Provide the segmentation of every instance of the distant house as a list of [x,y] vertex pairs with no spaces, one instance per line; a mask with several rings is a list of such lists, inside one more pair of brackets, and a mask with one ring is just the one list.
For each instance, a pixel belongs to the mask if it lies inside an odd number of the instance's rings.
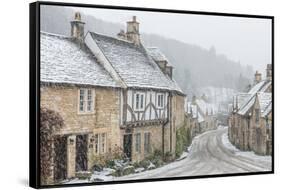
[[78,171],[89,171],[95,163],[97,158],[106,157],[106,155],[120,149],[131,161],[138,161],[158,150],[164,153],[168,152],[175,156],[176,136],[176,130],[184,125],[184,101],[185,95],[172,78],[172,67],[158,48],[147,48],[142,45],[139,32],[139,24],[134,16],[132,21],[127,22],[127,32],[119,33],[117,38],[91,32],[84,33],[84,24],[81,20],[80,13],[76,13],[75,18],[71,23],[71,37],[41,32],[41,47],[41,107],[56,111],[60,114],[64,121],[64,126],[56,134],[56,138],[62,143],[54,144],[54,151],[60,151],[60,156],[54,159],[53,174],[49,177],[54,181],[74,177]]
[[191,129],[191,136],[193,137],[200,133],[204,132],[209,130],[216,129],[217,125],[217,121],[216,114],[217,110],[215,106],[212,104],[207,102],[205,95],[199,98],[195,96],[193,96],[192,100],[193,101],[185,103],[187,104],[186,113],[187,119]]
[[271,64],[267,64],[267,75],[265,80],[262,80],[260,73],[256,72],[255,75],[254,86],[250,89],[248,93],[240,93],[234,96],[233,101],[232,112],[229,118],[229,136],[230,140],[234,145],[243,150],[252,150],[258,154],[271,154],[271,143],[272,134],[271,130],[272,126],[272,87]]

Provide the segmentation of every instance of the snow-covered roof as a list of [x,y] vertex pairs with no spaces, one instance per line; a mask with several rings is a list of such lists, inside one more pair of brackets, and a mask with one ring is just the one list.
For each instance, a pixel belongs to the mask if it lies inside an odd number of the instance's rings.
[[259,92],[258,94],[257,92],[255,96],[251,96],[246,100],[244,104],[238,112],[238,114],[243,115],[247,113],[251,108],[254,104],[257,97],[259,102],[261,114],[263,114],[266,109],[272,101],[272,98],[271,93],[269,93]]
[[196,99],[196,104],[197,104],[199,108],[197,109],[201,110],[202,114],[206,115],[206,113],[209,115],[214,114],[216,111],[216,107],[212,104],[208,103],[202,99]]
[[262,117],[266,117],[272,110],[272,100],[265,109],[263,113],[262,112]]
[[148,47],[146,48],[151,57],[156,61],[167,61],[168,63],[168,59],[166,57],[161,51],[158,47]]
[[248,93],[250,94],[254,94],[258,92],[265,92],[271,84],[271,81],[267,80],[264,80],[256,84],[250,89]]
[[[267,106],[271,105],[272,102],[272,93],[258,93],[258,98],[261,112],[262,116],[266,110],[269,107]],[[270,108],[272,107],[270,106]]]
[[[260,82],[253,86],[248,93],[244,93],[238,94],[235,98],[234,96],[234,102],[236,103],[235,101],[238,101],[238,114],[242,115],[246,114],[249,110],[254,104],[255,98],[255,97],[257,94],[262,104],[264,98],[269,98],[268,102],[272,100],[271,95],[271,93],[265,93],[267,90],[271,85],[271,81],[267,80],[264,80]],[[261,111],[263,110],[261,107]],[[239,99],[240,97],[240,101]],[[238,100],[235,100],[236,99]]]
[[98,64],[95,58],[87,48],[88,47],[81,48],[78,44],[74,42],[68,37],[41,32],[40,37],[40,58],[41,62],[40,67],[40,78],[41,82],[52,83],[84,85],[102,86],[109,87],[119,87],[119,86],[102,66]]
[[237,105],[237,109],[239,110],[243,104],[244,104],[246,99],[248,99],[251,95],[252,94],[244,93],[238,93],[240,94],[236,94],[233,99],[233,105],[235,109]]
[[107,59],[123,81],[129,87],[146,88],[150,88],[168,90],[176,91],[182,93],[182,91],[174,80],[169,77],[168,75],[164,74],[158,66],[147,52],[143,46],[135,46],[133,43],[107,36],[91,32],[91,35]]
[[268,88],[272,85],[272,82],[271,81],[267,81],[263,86],[260,91],[261,92],[266,92]]

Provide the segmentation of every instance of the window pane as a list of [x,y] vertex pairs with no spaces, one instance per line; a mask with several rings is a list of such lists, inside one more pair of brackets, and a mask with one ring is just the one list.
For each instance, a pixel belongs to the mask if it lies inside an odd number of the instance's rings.
[[139,94],[136,94],[136,109],[139,109]]
[[140,151],[141,149],[141,134],[139,133],[137,134],[135,134],[135,151],[138,152],[142,152]]
[[85,93],[84,89],[80,89],[80,96],[79,105],[79,109],[80,111],[84,111],[84,99]]
[[149,153],[150,151],[150,133],[145,133],[144,136],[145,134],[144,138],[144,142],[145,140],[144,145],[145,153]]
[[102,140],[101,145],[101,149],[102,153],[105,153],[106,147],[106,134],[104,133],[102,133],[101,142]]
[[92,111],[92,90],[90,89],[86,92],[88,92],[87,97],[87,111]]
[[97,155],[99,148],[99,135],[97,134],[95,134],[95,152]]
[[144,95],[142,93],[141,97],[140,108],[143,109],[144,105]]

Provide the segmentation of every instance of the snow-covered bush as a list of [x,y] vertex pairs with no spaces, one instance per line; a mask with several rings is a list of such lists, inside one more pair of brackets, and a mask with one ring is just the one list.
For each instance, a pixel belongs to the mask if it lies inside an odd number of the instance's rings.
[[93,171],[100,171],[104,168],[110,168],[115,169],[116,163],[117,163],[116,160],[120,160],[119,165],[125,158],[125,156],[121,148],[119,147],[115,147],[113,150],[105,154],[101,155],[95,155],[91,158],[94,164],[92,168]]

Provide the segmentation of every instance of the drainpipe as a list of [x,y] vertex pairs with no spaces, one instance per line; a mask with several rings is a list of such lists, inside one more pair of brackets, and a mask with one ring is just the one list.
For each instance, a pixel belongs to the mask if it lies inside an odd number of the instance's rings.
[[[171,98],[170,100],[171,95],[169,91],[168,99],[167,108],[167,114],[168,118],[166,122],[162,125],[162,155],[164,159],[165,151],[165,128],[169,123],[171,121],[170,117],[171,109],[170,111],[171,107]],[[171,146],[171,142],[170,145]],[[170,148],[171,151],[171,147]],[[171,124],[170,125],[171,127]]]
[[[173,131],[172,128],[172,121],[173,123],[172,118],[172,112],[171,110],[169,114],[170,128],[170,152],[172,152],[172,139],[173,141],[172,136]],[[169,103],[170,101],[169,110],[173,109],[172,108],[172,96],[170,92],[169,94]]]

